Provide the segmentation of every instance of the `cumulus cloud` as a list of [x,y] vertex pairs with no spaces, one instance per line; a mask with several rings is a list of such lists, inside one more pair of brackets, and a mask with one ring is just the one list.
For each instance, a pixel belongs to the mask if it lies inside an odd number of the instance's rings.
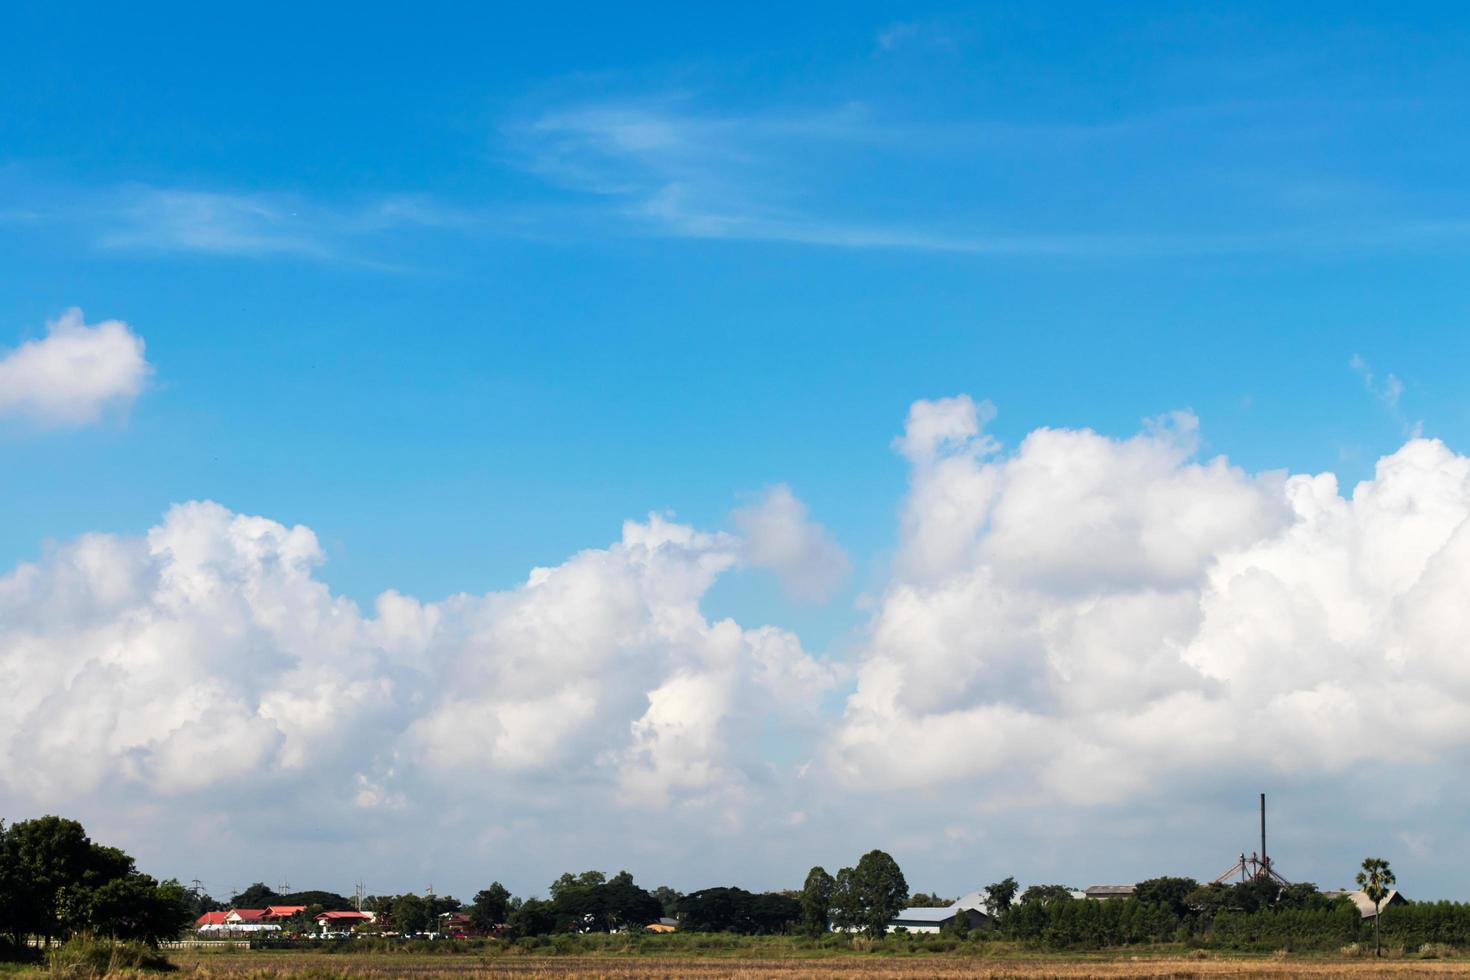
[[144,356],[144,341],[119,320],[108,320],[88,327],[80,310],[73,307],[47,325],[46,337],[25,342],[0,358],[0,416],[24,417],[47,425],[76,426],[96,421],[109,406],[127,406],[140,393],[151,369]]
[[[997,795],[1085,804],[1116,802],[1137,791],[1155,791],[1182,772],[1252,769],[1298,774],[1339,773],[1364,762],[1421,762],[1458,749],[1470,735],[1470,677],[1462,652],[1470,633],[1463,586],[1470,577],[1470,461],[1433,440],[1411,440],[1344,498],[1333,475],[1247,474],[1222,459],[1195,459],[1195,419],[1177,414],[1123,440],[1084,430],[1037,429],[1008,455],[985,441],[963,400],[916,404],[898,447],[914,464],[895,576],[877,602],[858,670],[858,682],[829,743],[830,763],[852,785],[927,786],[983,781]],[[935,756],[927,747],[961,743],[978,747],[962,756]]]
[[335,786],[340,800],[360,808],[403,807],[402,762],[429,779],[501,781],[610,768],[621,802],[646,807],[727,795],[752,763],[751,736],[764,726],[806,716],[834,676],[786,631],[705,620],[697,602],[719,574],[738,562],[740,542],[658,518],[628,523],[613,546],[581,552],[557,567],[537,569],[515,590],[425,604],[395,592],[383,593],[370,617],[315,577],[323,556],[312,531],[193,502],[175,507],[141,539],[91,534],[0,578],[0,677],[10,688],[0,715],[0,784],[6,794],[48,804],[129,787],[167,798],[243,784],[281,787],[306,780]]
[[[906,867],[952,868],[956,839],[987,847],[1046,832],[1080,843],[1069,853],[1086,875],[1106,825],[1036,827],[1104,807],[1137,817],[1140,797],[1175,813],[1201,781],[1277,776],[1309,784],[1328,810],[1386,778],[1428,773],[1427,807],[1469,759],[1470,461],[1435,440],[1413,439],[1380,461],[1372,477],[1345,491],[1331,474],[1251,473],[1200,453],[1196,418],[1169,414],[1122,438],[1083,429],[1039,428],[1008,449],[983,431],[993,408],[960,396],[914,405],[895,447],[912,471],[889,578],[861,606],[867,618],[846,663],[814,656],[791,630],[708,618],[700,603],[719,577],[742,565],[767,564],[803,588],[828,587],[847,559],[784,485],[734,514],[731,533],[703,530],[659,516],[626,523],[613,543],[579,552],[503,591],[426,601],[389,589],[366,608],[333,592],[320,577],[323,554],[312,531],[198,502],[176,506],[143,536],[83,535],[0,577],[0,806],[9,814],[56,808],[136,827],[170,826],[169,844],[218,861],[263,838],[315,861],[332,845],[342,878],[358,859],[418,876],[434,866],[404,842],[434,832],[438,858],[521,866],[532,888],[563,870],[614,861],[693,887],[729,876],[755,887],[789,883],[816,859],[830,863],[891,842]],[[1393,839],[1458,841],[1458,827],[1399,824],[1382,834]],[[763,847],[724,846],[757,835]]]
[[768,489],[757,501],[732,513],[732,521],[744,540],[745,558],[750,565],[774,569],[787,593],[798,599],[818,602],[829,598],[850,571],[850,561],[826,527],[809,519],[806,507],[784,483]]

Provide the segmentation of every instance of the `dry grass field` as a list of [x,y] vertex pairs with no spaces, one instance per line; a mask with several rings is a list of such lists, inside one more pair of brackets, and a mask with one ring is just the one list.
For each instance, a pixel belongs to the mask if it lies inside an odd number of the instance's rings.
[[1046,958],[998,960],[970,957],[843,957],[804,959],[561,956],[473,957],[346,955],[232,953],[174,957],[182,975],[238,980],[287,980],[333,980],[358,977],[405,977],[456,980],[485,977],[631,980],[635,978],[706,978],[710,980],[753,980],[757,978],[853,978],[857,980],[944,978],[1024,978],[1142,977],[1146,978],[1285,977],[1427,977],[1454,974],[1470,976],[1470,961],[1212,957],[1204,959],[1176,957],[1146,958]]

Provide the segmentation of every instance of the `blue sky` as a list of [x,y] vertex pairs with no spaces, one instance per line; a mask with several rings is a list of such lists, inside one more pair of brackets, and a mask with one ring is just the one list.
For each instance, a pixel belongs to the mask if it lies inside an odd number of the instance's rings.
[[[657,513],[706,531],[732,528],[731,512],[786,484],[852,568],[820,603],[794,600],[760,561],[743,561],[700,594],[705,617],[790,629],[813,658],[866,664],[876,607],[894,586],[915,468],[893,449],[913,403],[966,394],[997,409],[987,431],[1009,453],[1036,429],[1093,430],[1120,443],[1171,411],[1198,418],[1191,460],[1223,455],[1246,473],[1339,474],[1345,492],[1416,434],[1467,446],[1465,261],[1470,255],[1470,203],[1464,186],[1467,17],[1453,6],[1244,5],[1205,15],[1163,5],[690,7],[257,5],[228,14],[195,5],[103,6],[14,3],[0,19],[0,348],[36,340],[71,306],[92,322],[118,319],[146,343],[147,383],[89,426],[0,418],[4,473],[0,552],[7,570],[92,531],[136,539],[174,504],[198,499],[314,531],[326,560],[315,576],[365,609],[387,588],[427,601],[515,589],[531,570],[616,541],[623,521]],[[771,735],[767,762],[804,758],[807,740]],[[823,697],[828,721],[859,682],[847,675]]]

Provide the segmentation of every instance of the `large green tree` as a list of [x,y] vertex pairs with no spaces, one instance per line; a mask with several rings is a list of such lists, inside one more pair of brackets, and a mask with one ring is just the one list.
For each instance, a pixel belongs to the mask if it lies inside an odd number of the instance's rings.
[[431,921],[429,906],[421,896],[410,893],[396,897],[391,907],[391,921],[399,933],[406,936],[428,931]]
[[133,859],[119,849],[91,842],[80,823],[52,815],[0,827],[0,935],[7,936],[13,948],[22,949],[31,936],[46,942],[82,931],[152,943],[177,935],[191,916],[185,891],[177,882],[160,883],[135,869]]
[[834,879],[822,866],[815,866],[809,872],[805,880],[800,899],[801,909],[801,926],[804,933],[814,937],[822,935],[830,929],[833,903]]
[[1029,886],[1022,894],[1020,900],[1022,905],[1033,904],[1046,906],[1059,902],[1073,901],[1072,891],[1068,886],[1056,884]]
[[507,920],[511,893],[497,881],[475,895],[469,910],[470,922],[477,930],[488,933]]
[[999,882],[993,883],[986,888],[986,901],[987,909],[992,916],[998,917],[1004,915],[1012,906],[1019,888],[1017,881],[1013,876],[1009,876]]
[[1366,857],[1362,863],[1361,869],[1356,876],[1356,882],[1375,907],[1374,921],[1375,957],[1381,956],[1380,933],[1380,921],[1383,911],[1383,902],[1396,880],[1387,860],[1375,857]]
[[515,937],[546,935],[554,931],[557,924],[557,916],[551,904],[536,898],[528,898],[512,909],[509,919],[510,933]]
[[777,893],[756,894],[737,887],[714,887],[693,892],[683,897],[678,905],[680,924],[684,929],[694,932],[731,932],[749,935],[782,933],[801,915],[801,907],[797,899]]
[[662,917],[663,908],[658,899],[635,883],[630,873],[623,871],[609,879],[599,871],[589,871],[576,876],[564,874],[551,885],[551,906],[556,914],[558,930],[579,932],[592,931],[608,932],[626,928],[639,928]]
[[840,869],[834,878],[831,894],[831,910],[832,924],[837,928],[848,931],[862,929],[864,922],[864,907],[854,868],[845,867]]
[[1166,910],[1182,920],[1190,913],[1189,896],[1201,886],[1196,879],[1184,877],[1158,877],[1139,882],[1135,887],[1133,897],[1143,904]]
[[908,885],[896,861],[885,852],[876,849],[864,855],[853,870],[854,883],[861,907],[861,927],[872,938],[881,938],[885,935],[889,921],[903,909],[909,893]]

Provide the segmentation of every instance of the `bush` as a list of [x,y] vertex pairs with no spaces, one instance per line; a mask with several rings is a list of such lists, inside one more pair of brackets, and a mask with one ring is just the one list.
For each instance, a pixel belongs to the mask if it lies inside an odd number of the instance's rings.
[[1418,956],[1423,959],[1432,959],[1459,956],[1459,950],[1455,947],[1444,943],[1425,943],[1419,947]]
[[170,971],[176,969],[166,956],[144,943],[137,941],[118,941],[82,935],[74,937],[48,955],[48,964],[51,977],[88,978],[105,976],[125,971]]

